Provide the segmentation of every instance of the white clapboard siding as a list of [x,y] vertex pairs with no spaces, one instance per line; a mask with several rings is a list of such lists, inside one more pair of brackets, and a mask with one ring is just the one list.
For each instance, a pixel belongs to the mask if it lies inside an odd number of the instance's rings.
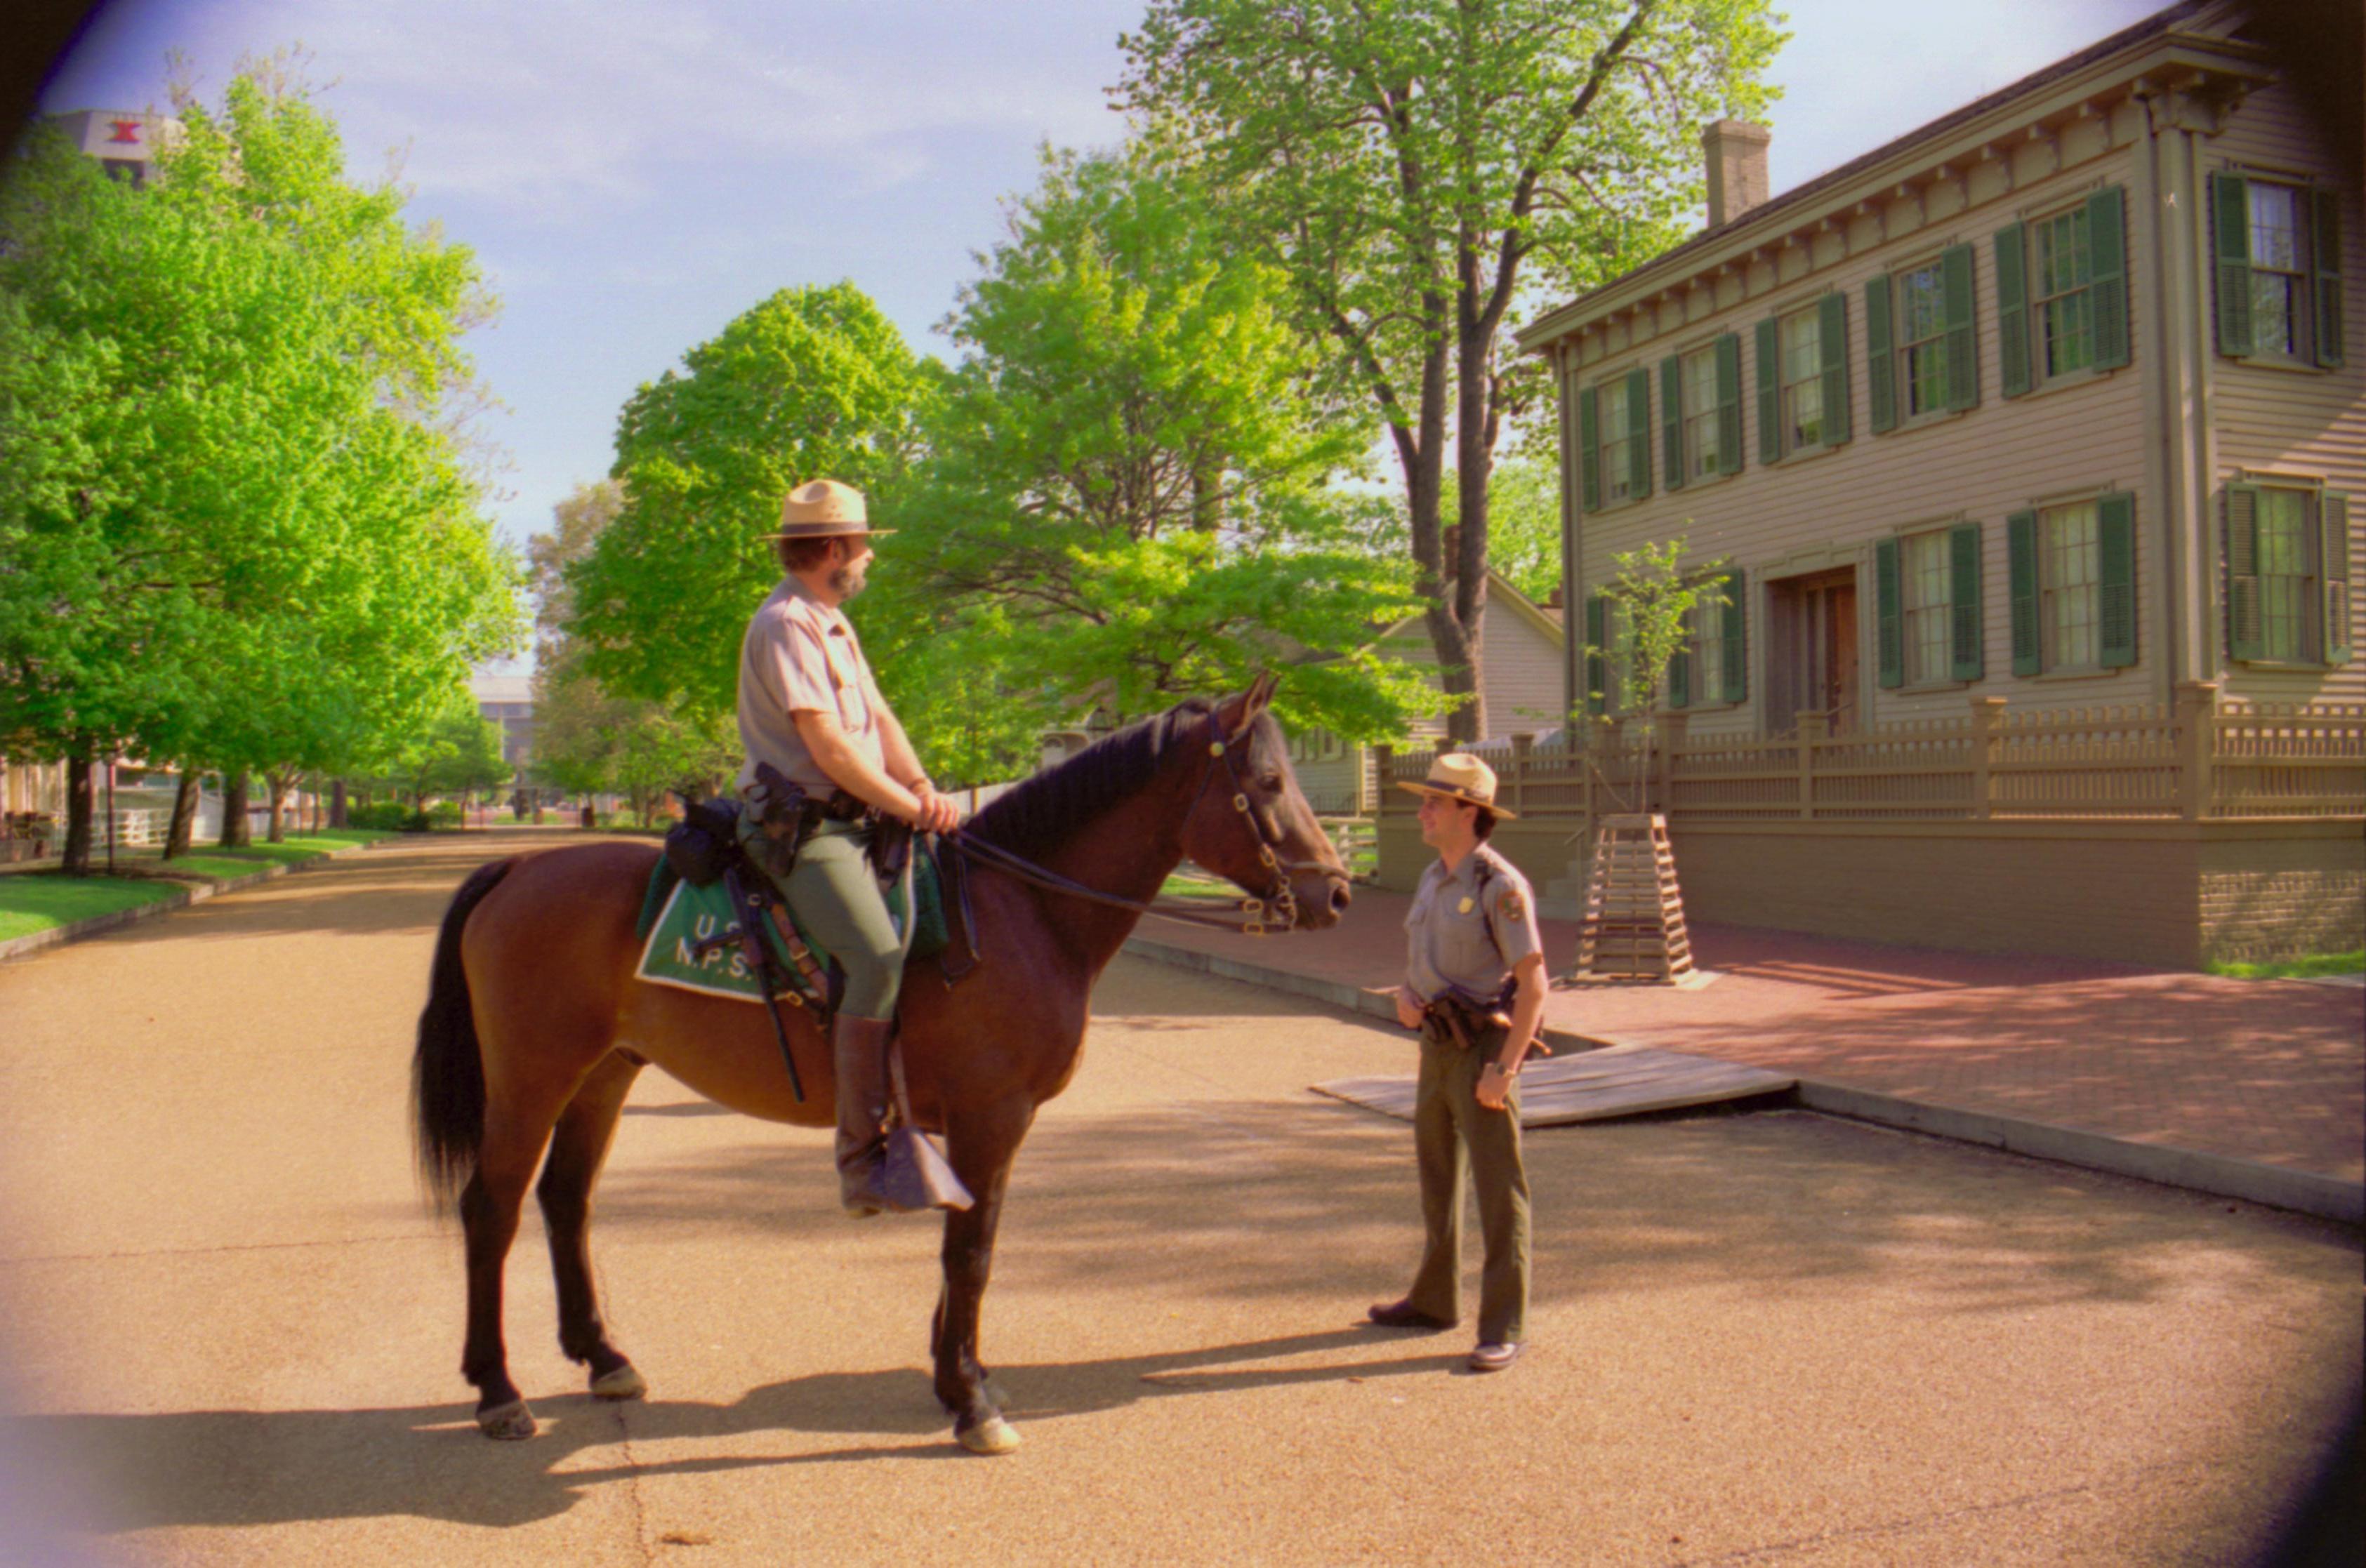
[[[2290,90],[2279,84],[2248,95],[2221,135],[2203,142],[2203,179],[2221,169],[2308,178],[2339,191],[2347,363],[2338,369],[2289,368],[2226,358],[2214,353],[2214,331],[2205,332],[2217,484],[2240,476],[2246,471],[2322,480],[2330,487],[2366,498],[2366,209],[2355,186],[2335,175],[2341,163]],[[2366,700],[2366,664],[2356,662],[2327,673],[2265,670],[2232,664],[2224,672],[2228,696],[2274,703]],[[2366,560],[2366,501],[2352,499],[2350,560]],[[2366,602],[2353,593],[2351,647],[2366,651]],[[2213,624],[2223,657],[2222,583],[2212,581]],[[2217,554],[2218,519],[2213,494],[2212,557]]]

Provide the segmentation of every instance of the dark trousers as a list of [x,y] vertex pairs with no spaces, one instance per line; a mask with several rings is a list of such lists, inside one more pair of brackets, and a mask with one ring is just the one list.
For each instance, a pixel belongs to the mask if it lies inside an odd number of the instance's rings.
[[1484,1245],[1478,1336],[1481,1342],[1520,1342],[1524,1338],[1530,1260],[1529,1193],[1522,1159],[1516,1079],[1501,1112],[1481,1106],[1474,1093],[1481,1071],[1502,1049],[1504,1032],[1495,1028],[1468,1049],[1423,1039],[1414,1121],[1425,1235],[1425,1251],[1408,1299],[1414,1309],[1445,1320],[1459,1319],[1460,1244],[1466,1164],[1475,1185]]

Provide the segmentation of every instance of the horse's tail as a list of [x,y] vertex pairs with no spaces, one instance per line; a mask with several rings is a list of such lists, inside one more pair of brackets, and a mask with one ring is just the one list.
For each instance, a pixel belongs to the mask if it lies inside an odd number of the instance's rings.
[[470,913],[517,863],[514,857],[483,865],[460,886],[444,919],[433,964],[430,994],[420,1017],[413,1067],[411,1104],[419,1172],[432,1202],[447,1210],[473,1172],[483,1134],[486,1094],[483,1067],[461,949],[462,935]]

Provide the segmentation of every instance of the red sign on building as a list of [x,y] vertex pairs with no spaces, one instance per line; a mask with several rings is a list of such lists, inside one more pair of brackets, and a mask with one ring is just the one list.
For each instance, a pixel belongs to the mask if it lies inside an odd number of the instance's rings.
[[114,131],[108,139],[110,144],[119,143],[141,144],[140,132],[142,123],[140,119],[117,119],[108,121]]

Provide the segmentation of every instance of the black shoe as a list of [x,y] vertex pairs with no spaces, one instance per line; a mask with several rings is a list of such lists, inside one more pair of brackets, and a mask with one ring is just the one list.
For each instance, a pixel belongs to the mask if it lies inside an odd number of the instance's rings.
[[1479,1343],[1467,1360],[1469,1368],[1472,1372],[1492,1372],[1505,1370],[1517,1359],[1522,1347],[1518,1342],[1498,1341]]
[[1455,1327],[1455,1320],[1440,1318],[1414,1308],[1408,1298],[1391,1303],[1374,1305],[1368,1309],[1368,1317],[1373,1324],[1386,1327],[1417,1329],[1426,1331],[1442,1331]]

